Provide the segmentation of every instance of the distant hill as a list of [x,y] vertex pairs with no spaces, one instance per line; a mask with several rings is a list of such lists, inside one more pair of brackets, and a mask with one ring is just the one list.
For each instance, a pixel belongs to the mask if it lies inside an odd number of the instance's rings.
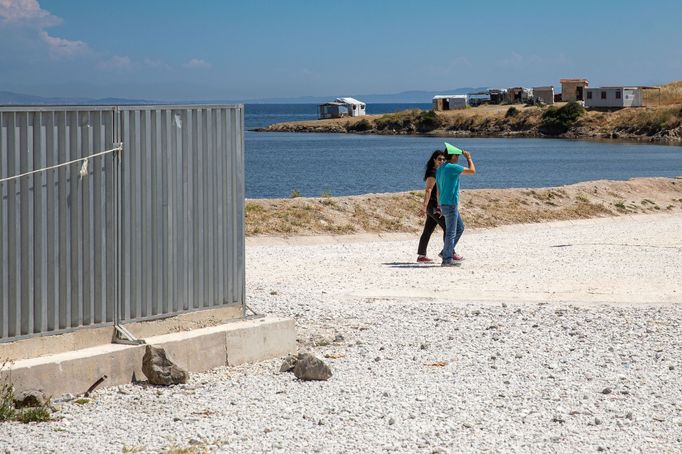
[[120,105],[143,104],[153,104],[153,101],[137,99],[115,98],[103,98],[99,99],[70,97],[43,97],[31,95],[15,93],[6,91],[0,91],[0,105]]
[[354,94],[340,93],[336,95],[324,96],[293,97],[287,98],[267,98],[246,100],[240,101],[248,104],[271,103],[275,104],[280,103],[294,104],[303,103],[308,103],[317,104],[333,100],[338,97],[350,96],[366,103],[430,103],[434,95],[453,94],[465,94],[484,90],[488,87],[463,87],[448,90],[428,91],[415,90],[402,92],[391,94]]
[[144,104],[207,104],[216,103],[273,104],[317,104],[329,101],[341,96],[350,96],[367,103],[430,103],[434,95],[442,94],[464,94],[481,90],[485,87],[464,87],[455,89],[432,91],[425,91],[415,90],[389,94],[357,94],[339,93],[335,95],[323,96],[314,96],[270,98],[227,100],[188,100],[178,101],[169,100],[165,101],[138,99],[116,98],[103,98],[59,97],[45,97],[4,91],[0,91],[0,105],[121,105]]

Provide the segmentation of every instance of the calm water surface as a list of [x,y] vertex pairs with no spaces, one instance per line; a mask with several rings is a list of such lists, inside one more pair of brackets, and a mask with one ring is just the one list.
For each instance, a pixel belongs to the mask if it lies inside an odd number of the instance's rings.
[[[265,133],[247,131],[245,135],[246,157],[246,198],[273,198],[288,197],[295,190],[306,196],[318,196],[329,192],[334,196],[414,190],[423,188],[423,166],[433,150],[442,147],[442,138],[399,136],[378,136],[343,134]],[[634,177],[667,176],[682,176],[682,146],[647,145],[546,139],[469,138],[447,140],[472,152],[478,172],[475,176],[464,176],[462,188],[506,188],[554,186],[599,179],[623,180]],[[292,107],[280,107],[281,112],[265,107],[266,120],[252,111],[253,106],[247,106],[245,120],[249,128],[280,121],[290,121]],[[315,105],[298,105],[298,119],[315,119]],[[385,105],[384,111],[403,110],[411,105]]]

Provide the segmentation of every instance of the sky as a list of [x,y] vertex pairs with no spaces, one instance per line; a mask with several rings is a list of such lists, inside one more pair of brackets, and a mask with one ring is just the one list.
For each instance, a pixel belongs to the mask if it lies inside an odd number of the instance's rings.
[[50,97],[116,97],[157,100],[239,100],[280,97],[385,94],[411,90],[444,90],[462,87],[559,86],[559,78],[586,77],[592,86],[656,84],[682,79],[682,5],[679,0],[574,0],[458,1],[351,0],[335,1],[303,0],[196,1],[160,0],[0,0],[0,90]]

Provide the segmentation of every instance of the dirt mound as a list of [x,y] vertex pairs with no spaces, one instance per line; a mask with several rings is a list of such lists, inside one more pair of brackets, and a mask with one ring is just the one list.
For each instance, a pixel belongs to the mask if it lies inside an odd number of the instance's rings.
[[[493,227],[501,225],[624,215],[641,213],[682,212],[682,177],[672,178],[641,178],[624,181],[600,180],[553,188],[517,189],[493,189],[463,190],[461,196],[461,213],[468,228]],[[252,199],[246,201],[246,232],[248,236],[259,235],[280,235],[278,236],[399,232],[416,232],[422,230],[423,218],[418,215],[424,192],[413,191],[404,193],[370,194],[359,196],[280,199]]]

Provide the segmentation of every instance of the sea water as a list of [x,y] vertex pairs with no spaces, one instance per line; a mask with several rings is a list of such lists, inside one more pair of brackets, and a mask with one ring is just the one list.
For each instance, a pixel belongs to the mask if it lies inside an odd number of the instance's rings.
[[[334,196],[419,190],[423,187],[424,166],[432,151],[441,148],[444,140],[470,151],[477,167],[477,175],[463,177],[462,188],[514,188],[555,186],[600,179],[623,180],[635,177],[682,176],[682,147],[674,146],[552,139],[502,138],[444,138],[413,136],[389,136],[350,134],[294,133],[273,133],[247,131],[245,135],[246,198],[287,198],[293,193],[314,197],[326,194]],[[317,106],[309,104],[281,104],[277,105],[247,105],[245,109],[245,126],[250,129],[277,122],[317,119]],[[393,112],[410,108],[429,108],[429,104],[381,104],[367,107],[369,113]]]

